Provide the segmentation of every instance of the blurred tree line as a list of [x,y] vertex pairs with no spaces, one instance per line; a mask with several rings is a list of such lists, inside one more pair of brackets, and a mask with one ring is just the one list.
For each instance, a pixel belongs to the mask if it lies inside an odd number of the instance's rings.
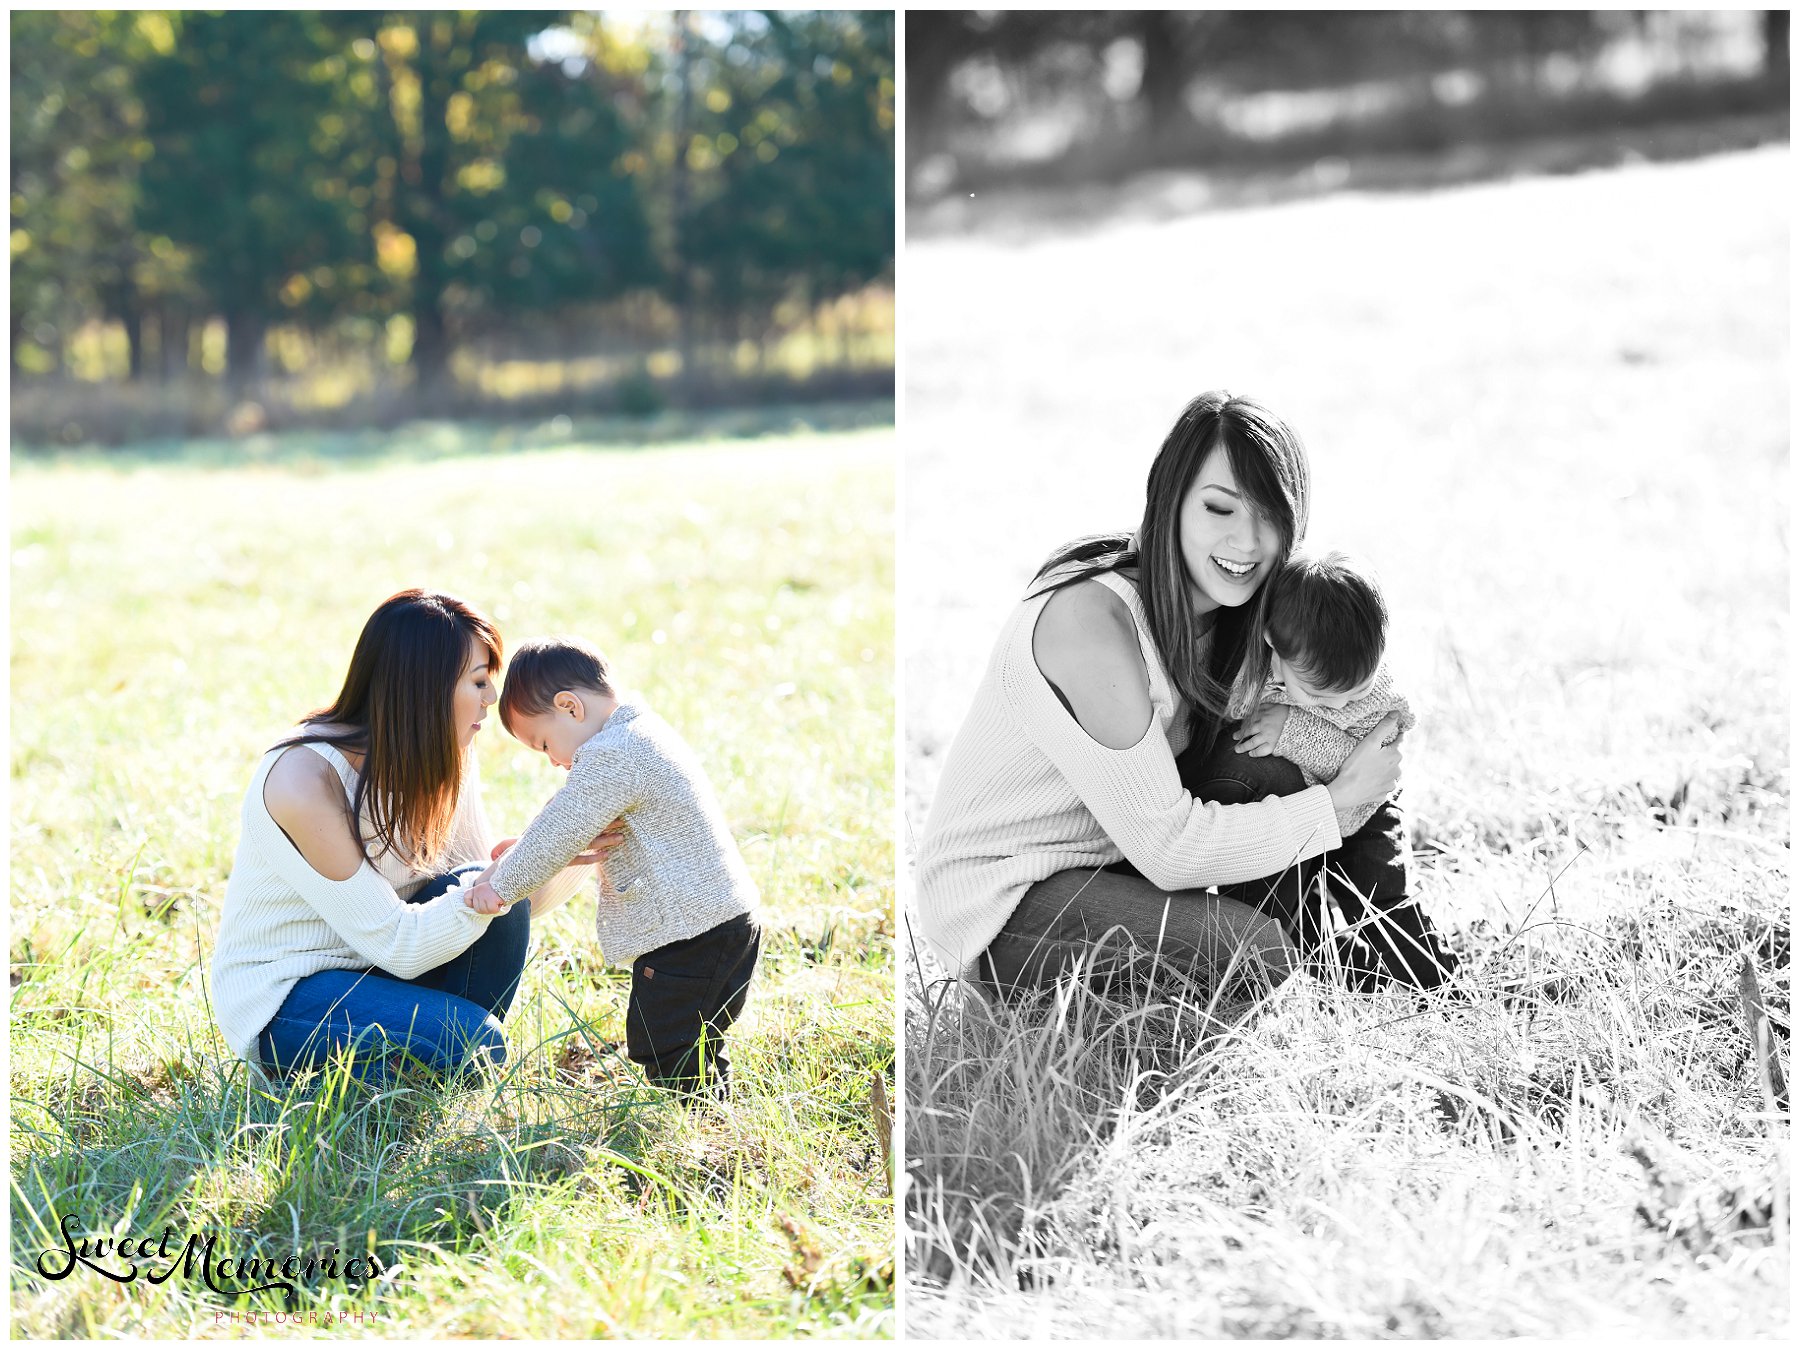
[[[1288,10],[930,11],[908,12],[908,168],[1037,104],[1063,100],[1120,114],[1150,159],[1204,158],[1246,148],[1230,144],[1229,130],[1207,125],[1211,109],[1234,98],[1269,90],[1312,91],[1383,80],[1408,89],[1408,125],[1394,128],[1399,148],[1436,149],[1447,136],[1482,130],[1473,117],[1431,126],[1431,115],[1485,100],[1491,129],[1533,131],[1610,115],[1629,120],[1626,104],[1643,96],[1645,84],[1738,85],[1710,102],[1725,112],[1787,104],[1789,10],[1758,11],[1292,11]],[[1748,75],[1723,77],[1713,51],[1732,32],[1754,33],[1756,67]],[[1619,96],[1608,62],[1632,46],[1647,69],[1628,98]],[[1675,114],[1711,106],[1703,100],[1663,100]],[[1520,119],[1516,111],[1530,101],[1541,115]]]
[[492,360],[628,352],[671,351],[683,379],[707,364],[758,366],[784,335],[813,329],[820,310],[893,280],[894,19],[891,12],[680,12],[619,18],[590,12],[36,11],[12,14],[12,362],[15,386],[68,373],[77,338],[100,325],[123,345],[122,380],[150,384],[210,377],[237,399],[304,368],[389,368],[425,407],[456,389],[458,351],[476,349]]

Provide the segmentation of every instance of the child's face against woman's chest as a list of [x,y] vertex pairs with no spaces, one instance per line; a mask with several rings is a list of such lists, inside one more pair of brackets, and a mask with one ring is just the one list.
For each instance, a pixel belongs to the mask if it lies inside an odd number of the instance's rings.
[[1179,512],[1180,544],[1197,611],[1203,614],[1221,606],[1236,607],[1247,603],[1276,564],[1280,547],[1280,533],[1240,491],[1227,454],[1222,448],[1214,450],[1202,464],[1186,494]]

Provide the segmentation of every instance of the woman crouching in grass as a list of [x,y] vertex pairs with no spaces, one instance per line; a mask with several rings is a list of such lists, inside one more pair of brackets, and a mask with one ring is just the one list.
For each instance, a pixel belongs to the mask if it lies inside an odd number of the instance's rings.
[[[365,623],[340,694],[262,757],[244,798],[240,841],[227,887],[213,970],[214,1015],[234,1053],[276,1075],[319,1066],[338,1050],[350,1049],[357,1078],[378,1083],[409,1061],[441,1074],[506,1056],[501,1024],[516,994],[528,946],[530,921],[562,903],[581,882],[586,867],[570,866],[505,916],[482,916],[465,905],[463,892],[485,876],[495,849],[482,805],[473,743],[495,694],[502,656],[501,637],[491,622],[454,596],[409,589],[387,599]],[[576,863],[596,863],[617,839],[603,834]]]
[[1392,716],[1353,750],[1333,782],[1309,787],[1287,760],[1238,754],[1224,732],[1235,683],[1259,679],[1264,667],[1260,590],[1305,533],[1310,471],[1301,441],[1278,418],[1251,400],[1216,392],[1200,395],[1184,410],[1150,469],[1143,519],[1136,533],[1079,539],[1052,555],[1002,633],[972,707],[948,754],[921,845],[917,910],[929,946],[942,965],[1004,996],[1045,988],[1078,964],[1098,981],[1111,982],[1145,951],[1216,990],[1230,971],[1267,988],[1315,953],[1298,951],[1295,905],[1306,864],[1340,847],[1339,816],[1386,800],[1398,785],[1401,757]]

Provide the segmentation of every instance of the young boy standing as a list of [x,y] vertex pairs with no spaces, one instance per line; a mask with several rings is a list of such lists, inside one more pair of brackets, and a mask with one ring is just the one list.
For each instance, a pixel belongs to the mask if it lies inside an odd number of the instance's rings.
[[511,657],[499,703],[500,719],[513,736],[569,772],[569,778],[500,861],[490,881],[470,893],[470,907],[492,913],[531,893],[615,820],[625,836],[601,869],[596,927],[604,958],[633,970],[626,1029],[628,1053],[653,1083],[685,1093],[729,1088],[729,1061],[723,1037],[744,1006],[760,948],[756,890],[697,757],[670,725],[639,703],[616,696],[605,658],[583,641],[556,639],[527,642]]

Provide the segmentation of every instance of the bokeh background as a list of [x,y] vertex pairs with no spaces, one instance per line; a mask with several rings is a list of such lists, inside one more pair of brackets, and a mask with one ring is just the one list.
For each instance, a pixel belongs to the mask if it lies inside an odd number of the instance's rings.
[[1044,557],[1073,535],[1135,524],[1151,459],[1187,399],[1219,386],[1259,398],[1301,433],[1315,471],[1310,544],[1357,548],[1380,570],[1394,619],[1389,655],[1421,718],[1404,769],[1416,894],[1463,957],[1464,1005],[1354,995],[1296,979],[1221,1045],[1186,1031],[1167,1004],[1112,1006],[1071,989],[1051,1009],[997,1010],[956,998],[906,938],[908,1335],[969,1337],[1629,1337],[1773,1335],[1787,1315],[1787,1111],[1764,1084],[1740,982],[1759,981],[1778,1055],[1789,1023],[1789,264],[1791,206],[1786,13],[1259,13],[908,14],[902,611],[907,850],[916,848],[939,771],[1004,621]]
[[[1150,168],[1204,165],[1216,176],[1234,166],[1300,170],[1295,188],[1381,180],[1385,154],[1430,156],[1436,178],[1478,173],[1495,149],[1553,135],[1557,144],[1533,147],[1554,160],[1645,152],[1644,141],[1621,139],[1627,131],[1750,118],[1737,132],[1751,142],[1771,134],[1767,119],[1787,107],[1789,11],[1439,11],[1353,12],[1117,10],[1113,11],[931,11],[908,17],[908,188],[914,205],[965,186],[1000,182],[1118,182]],[[1419,165],[1395,163],[1411,180]],[[1593,146],[1570,140],[1593,132]]]
[[415,415],[531,416],[891,395],[895,21],[884,11],[39,12],[12,15],[11,366],[13,434],[33,445],[314,425],[389,425]]

